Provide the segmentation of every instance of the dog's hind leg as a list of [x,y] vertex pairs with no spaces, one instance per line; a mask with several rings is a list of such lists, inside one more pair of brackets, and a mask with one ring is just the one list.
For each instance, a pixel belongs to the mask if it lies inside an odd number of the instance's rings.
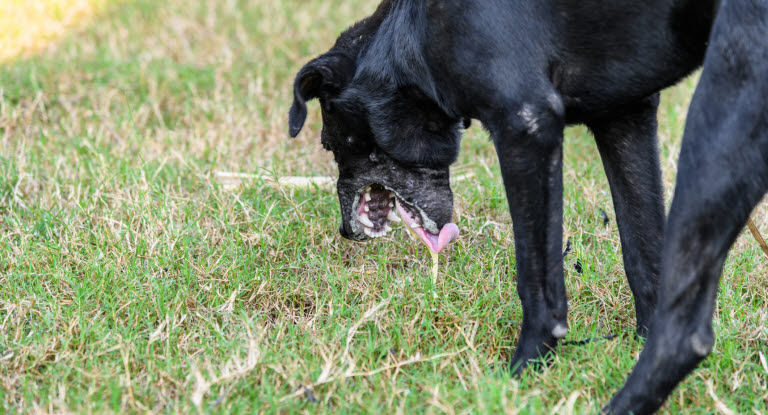
[[635,301],[638,334],[645,336],[656,304],[660,264],[662,236],[664,221],[663,192],[657,145],[657,121],[656,114],[659,101],[658,93],[633,104],[625,107],[606,117],[587,124],[594,134],[610,186],[619,229],[626,273]]
[[562,212],[563,202],[562,167],[562,141],[564,125],[561,102],[553,92],[548,99],[545,93],[542,98],[521,104],[510,104],[506,109],[506,117],[486,123],[493,134],[513,223],[517,274],[517,290],[522,303],[523,313],[521,332],[511,364],[512,373],[518,374],[532,361],[543,357],[556,347],[558,340],[567,334],[567,301],[565,289],[562,259]]
[[657,410],[680,381],[692,371],[709,353],[714,344],[712,321],[719,279],[727,253],[747,220],[751,211],[768,189],[768,36],[768,4],[760,0],[725,1],[715,23],[701,79],[690,108],[681,152],[676,190],[664,234],[659,300],[646,343],[639,360],[623,388],[604,410],[616,414],[647,414]]

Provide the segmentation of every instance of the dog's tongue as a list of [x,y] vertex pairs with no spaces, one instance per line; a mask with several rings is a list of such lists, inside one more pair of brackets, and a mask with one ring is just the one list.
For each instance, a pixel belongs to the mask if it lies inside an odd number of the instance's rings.
[[458,226],[453,223],[448,223],[441,228],[439,235],[435,235],[424,229],[424,233],[429,242],[427,245],[433,252],[438,253],[448,246],[452,242],[458,238],[459,234]]
[[443,226],[438,235],[432,233],[428,231],[422,226],[418,226],[414,227],[415,220],[403,206],[397,201],[396,203],[398,211],[406,226],[434,253],[439,253],[453,241],[457,239],[459,235],[459,231],[457,225],[453,223],[449,223]]

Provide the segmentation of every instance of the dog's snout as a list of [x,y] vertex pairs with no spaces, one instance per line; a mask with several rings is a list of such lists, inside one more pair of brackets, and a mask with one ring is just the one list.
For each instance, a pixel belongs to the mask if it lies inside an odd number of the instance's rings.
[[339,227],[339,234],[344,238],[350,240],[352,240],[351,235],[348,233],[343,224],[342,223]]

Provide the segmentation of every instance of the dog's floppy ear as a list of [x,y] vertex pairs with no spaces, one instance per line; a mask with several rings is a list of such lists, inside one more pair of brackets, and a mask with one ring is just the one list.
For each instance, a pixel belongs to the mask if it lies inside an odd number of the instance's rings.
[[325,97],[339,93],[343,87],[347,85],[354,75],[355,69],[355,62],[345,54],[338,52],[329,52],[312,60],[301,69],[294,80],[294,99],[289,114],[289,132],[292,137],[296,137],[302,128],[307,116],[306,102],[312,99]]

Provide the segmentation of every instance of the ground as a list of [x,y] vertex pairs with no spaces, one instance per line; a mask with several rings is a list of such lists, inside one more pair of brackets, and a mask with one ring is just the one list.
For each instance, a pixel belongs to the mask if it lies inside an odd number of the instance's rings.
[[[565,235],[573,245],[565,263],[570,306],[570,341],[616,333],[618,337],[581,346],[563,346],[550,368],[513,381],[496,369],[511,356],[520,329],[521,309],[516,294],[512,229],[493,147],[477,122],[464,137],[461,156],[453,171],[457,222],[463,235],[443,256],[438,284],[431,284],[429,254],[401,230],[368,245],[350,243],[337,235],[339,212],[332,186],[298,187],[276,180],[285,176],[334,176],[332,157],[319,146],[319,109],[312,103],[307,127],[295,141],[286,137],[293,75],[306,61],[330,47],[340,30],[374,10],[375,0],[233,0],[165,1],[137,0],[110,3],[79,15],[82,20],[23,50],[5,50],[0,68],[0,412],[260,412],[593,413],[619,389],[642,347],[633,337],[633,303],[623,272],[618,234],[608,189],[594,142],[583,127],[567,130],[565,157]],[[768,261],[750,234],[744,232],[733,249],[723,274],[714,326],[718,341],[711,356],[672,394],[662,413],[766,413],[768,404]],[[665,92],[659,114],[666,196],[671,197],[681,134],[695,78]],[[765,203],[754,213],[758,228],[768,233],[768,208]]]

